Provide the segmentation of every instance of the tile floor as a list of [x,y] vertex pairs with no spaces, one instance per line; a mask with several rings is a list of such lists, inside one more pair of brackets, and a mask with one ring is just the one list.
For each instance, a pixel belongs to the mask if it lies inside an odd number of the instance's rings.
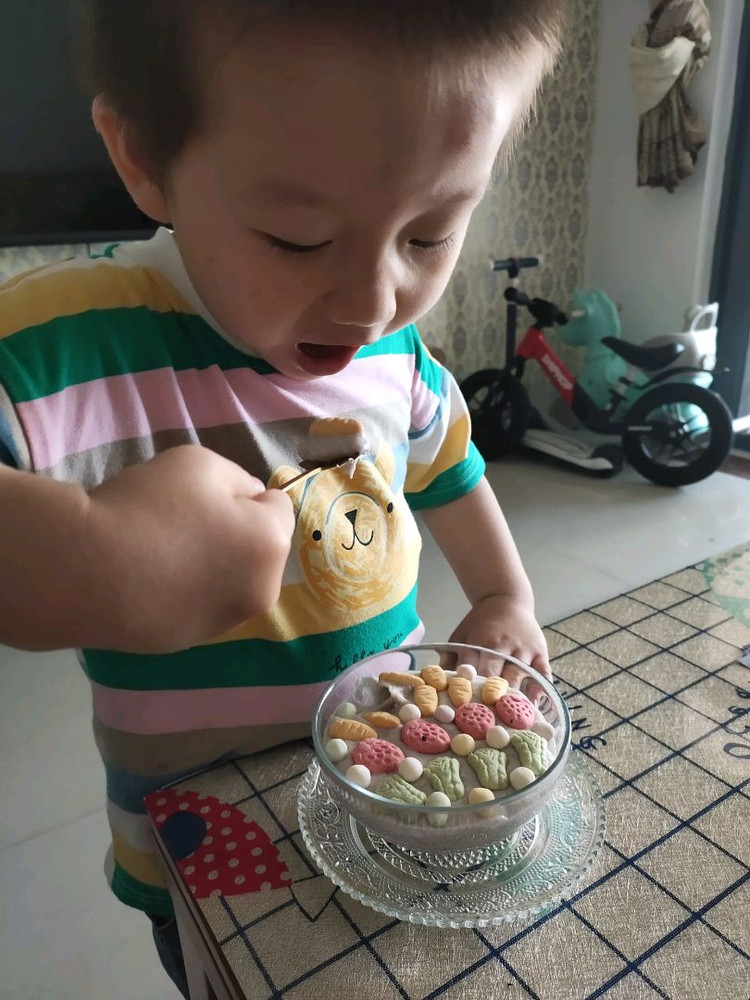
[[[90,731],[90,711],[86,683],[71,653],[31,655],[0,648],[0,847],[0,995],[6,1000],[169,1000],[177,996],[158,964],[145,919],[117,903],[109,894],[100,869],[107,838],[103,806],[103,779]],[[546,624],[589,607],[750,538],[750,487],[745,479],[722,474],[680,491],[662,490],[627,472],[612,480],[596,480],[520,457],[491,467],[488,475],[503,505],[536,591],[539,620]],[[428,637],[447,637],[447,623],[458,621],[468,605],[440,554],[426,538],[423,571],[422,606]]]

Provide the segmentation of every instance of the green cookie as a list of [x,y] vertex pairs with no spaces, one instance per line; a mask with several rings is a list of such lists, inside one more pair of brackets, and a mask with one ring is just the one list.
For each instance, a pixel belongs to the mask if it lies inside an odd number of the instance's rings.
[[393,774],[380,781],[373,790],[379,795],[397,801],[409,804],[424,805],[427,795],[397,774]]
[[531,731],[520,731],[510,736],[510,743],[517,752],[521,765],[532,770],[538,777],[547,769],[546,752],[546,741],[536,733]]
[[424,774],[434,789],[447,795],[450,800],[454,802],[462,798],[466,792],[460,777],[460,763],[455,757],[441,756],[433,759],[424,769]]
[[466,760],[475,772],[481,785],[491,790],[503,790],[507,788],[509,783],[507,775],[506,756],[505,752],[489,747],[482,747],[467,755]]

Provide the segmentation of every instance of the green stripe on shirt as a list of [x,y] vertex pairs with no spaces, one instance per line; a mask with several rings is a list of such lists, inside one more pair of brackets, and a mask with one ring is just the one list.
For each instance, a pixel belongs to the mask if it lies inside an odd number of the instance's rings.
[[182,313],[157,313],[144,306],[91,311],[59,318],[39,326],[25,329],[0,341],[0,358],[5,386],[17,404],[59,392],[70,386],[93,380],[168,367],[178,371],[218,365],[222,369],[249,368],[263,375],[276,371],[267,362],[251,357],[228,344],[201,317]]
[[412,510],[426,509],[447,504],[465,495],[475,488],[485,472],[485,463],[473,442],[469,442],[469,453],[462,462],[437,476],[426,489],[417,493],[405,493],[405,497]]
[[131,876],[128,872],[115,862],[111,885],[112,890],[117,898],[127,905],[146,912],[161,916],[171,916],[174,911],[168,890],[150,886]]
[[197,647],[173,654],[145,655],[98,650],[84,650],[85,668],[91,680],[106,686],[128,690],[179,690],[243,686],[247,687],[308,684],[334,677],[347,666],[372,653],[396,646],[419,625],[416,604],[417,585],[397,606],[365,622],[337,631],[311,635],[288,641],[274,641],[258,639],[233,641]]
[[[21,403],[59,392],[71,386],[94,380],[169,367],[177,371],[217,366],[223,370],[248,368],[262,375],[276,373],[274,367],[233,347],[211,328],[200,316],[175,312],[156,312],[145,306],[89,311],[57,318],[41,325],[27,328],[0,340],[0,362],[6,387],[14,403]],[[356,356],[361,358],[384,354],[414,354],[418,340],[414,327],[408,327],[361,349]]]

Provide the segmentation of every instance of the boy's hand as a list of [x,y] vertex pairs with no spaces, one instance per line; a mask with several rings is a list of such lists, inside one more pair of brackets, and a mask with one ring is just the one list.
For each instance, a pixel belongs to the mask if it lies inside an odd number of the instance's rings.
[[[450,637],[451,641],[476,645],[506,653],[531,666],[550,680],[551,672],[546,641],[532,610],[526,603],[501,595],[494,595],[480,600],[465,617]],[[502,673],[512,684],[520,675],[520,671],[509,663]]]
[[[252,617],[268,611],[276,603],[294,529],[293,507],[289,497],[277,490],[266,490],[262,483],[231,462],[200,446],[180,446],[163,452],[150,461],[126,469],[89,493],[87,548],[91,561],[101,560],[111,598],[101,594],[95,604],[101,616],[102,646],[130,651],[152,653],[181,649],[212,638]],[[97,565],[91,565],[91,576],[97,578]]]

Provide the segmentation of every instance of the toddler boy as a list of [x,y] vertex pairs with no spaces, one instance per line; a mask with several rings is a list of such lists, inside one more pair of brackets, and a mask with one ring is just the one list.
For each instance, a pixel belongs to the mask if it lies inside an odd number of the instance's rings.
[[[419,539],[411,510],[419,509],[472,604],[451,639],[502,649],[549,673],[545,642],[535,619],[531,588],[471,437],[468,414],[454,380],[424,349],[413,323],[439,299],[457,259],[470,219],[559,49],[562,5],[554,0],[221,0],[98,0],[90,3],[94,122],[129,193],[144,213],[162,225],[153,239],[19,276],[0,290],[0,499],[3,582],[0,640],[27,650],[78,647],[93,690],[95,736],[106,766],[113,845],[107,870],[117,897],[151,915],[167,970],[185,990],[169,900],[151,850],[143,795],[201,766],[307,732],[314,703],[334,674],[362,656],[421,637],[416,590]],[[357,418],[369,444],[350,481],[339,471],[320,473],[287,494],[278,489],[294,476],[304,443],[329,418]]]

